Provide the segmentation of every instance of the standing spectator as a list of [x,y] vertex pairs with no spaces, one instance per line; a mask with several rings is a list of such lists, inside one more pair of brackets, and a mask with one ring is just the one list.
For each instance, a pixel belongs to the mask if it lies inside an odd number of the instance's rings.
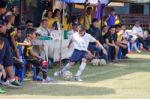
[[144,50],[150,51],[149,50],[149,48],[147,46],[145,41],[144,40],[144,36],[142,28],[140,25],[140,22],[138,21],[137,20],[133,28],[132,27],[132,31],[135,41],[139,41],[138,42],[142,43]]
[[59,22],[60,25],[61,22],[61,11],[59,9],[55,9],[53,13],[52,18],[53,18],[55,23],[55,21]]
[[107,19],[106,17],[107,26],[109,26],[110,27],[115,25],[115,20],[116,22],[115,16],[116,18],[116,13],[114,9],[112,9],[110,13],[110,15],[108,15]]
[[51,10],[47,10],[46,13],[45,13],[43,18],[47,18],[48,20],[48,28],[51,29],[53,24],[55,20],[52,18],[53,12]]
[[[89,29],[92,22],[92,9],[93,11],[92,7],[88,7],[86,10],[86,15],[81,17],[80,23],[84,25],[85,25],[87,31]],[[84,21],[85,21],[85,22],[84,23]]]

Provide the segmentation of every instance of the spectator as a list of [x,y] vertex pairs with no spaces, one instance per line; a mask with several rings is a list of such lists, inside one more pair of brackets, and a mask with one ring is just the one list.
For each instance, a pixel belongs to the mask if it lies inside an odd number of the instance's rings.
[[145,40],[144,42],[144,37],[142,27],[141,28],[140,23],[141,22],[137,21],[136,22],[133,28],[132,27],[132,31],[134,38],[134,40],[139,42],[142,43],[144,50],[150,51],[146,44]]
[[122,52],[122,57],[123,59],[127,58],[126,54],[128,53],[128,42],[124,40],[123,39],[123,35],[124,31],[121,27],[121,25],[116,25],[116,33],[114,34],[115,36],[115,42],[118,47],[119,45],[119,49],[120,47]]
[[118,15],[116,15],[115,18],[115,25],[117,25],[121,24],[120,16]]
[[112,9],[110,13],[110,15],[108,15],[107,19],[106,17],[107,26],[109,26],[110,27],[115,25],[116,18],[115,20],[116,13],[114,9]]
[[[90,34],[103,45],[104,43],[103,37],[99,28],[98,27],[98,19],[94,18],[92,21],[92,23],[89,30],[86,32]],[[96,44],[97,43],[89,43],[89,45],[88,49],[91,51],[96,51],[97,58],[98,57],[102,56],[102,58],[104,58],[107,62],[107,55],[103,54],[101,55],[100,53],[102,49],[102,51],[105,50],[106,52],[105,48],[99,49]]]
[[48,20],[48,25],[49,23],[48,28],[51,29],[52,27],[53,22],[54,24],[54,19],[52,17],[53,12],[51,10],[47,10],[46,13],[45,13],[43,18],[47,18]]
[[[52,80],[47,76],[47,64],[46,66],[42,64],[44,60],[39,57],[41,56],[39,56],[33,52],[32,47],[32,45],[28,46],[25,46],[23,52],[24,56],[27,61],[28,62],[35,66],[37,66],[37,70],[36,74],[38,74],[35,76],[38,76],[41,69],[43,76],[43,80],[44,82],[48,82]],[[36,31],[36,30],[32,28],[29,28],[27,31],[27,37],[24,42],[31,43],[33,39],[34,40],[36,37],[35,33]]]
[[33,22],[31,20],[27,20],[26,23],[25,27],[18,26],[20,27],[22,31],[21,30],[22,34],[21,32],[20,42],[23,42],[25,40],[27,33],[26,32],[28,28],[33,28]]
[[8,40],[9,39],[5,36],[6,30],[6,22],[5,22],[1,20],[0,21],[0,37],[1,35],[4,39],[4,46],[2,50],[0,50],[0,59],[2,62],[2,64],[6,70],[7,74],[8,72],[9,82],[10,82],[9,85],[14,87],[18,87],[22,86],[19,82],[15,80],[15,78],[13,66],[12,51],[11,53],[10,46]]
[[108,31],[109,27],[107,26],[103,26],[102,29],[102,33],[101,33],[103,37]]
[[[80,23],[85,25],[87,31],[89,29],[92,22],[92,9],[93,11],[92,7],[88,7],[86,10],[86,15],[81,17]],[[84,21],[85,21],[85,22],[84,23]]]
[[50,36],[50,29],[48,27],[48,19],[42,19],[41,26],[37,29],[37,33],[42,36]]
[[147,46],[150,46],[150,23],[149,21],[149,26],[146,30],[146,34],[144,35],[146,35],[146,39],[145,39]]
[[59,22],[60,25],[61,22],[61,11],[59,9],[55,9],[53,13],[52,18],[53,18],[55,23],[55,21]]
[[[108,54],[110,55],[109,58],[111,61],[118,62],[118,54],[119,48],[115,43],[115,39],[114,35],[116,31],[115,26],[111,26],[109,29],[108,33],[105,34],[104,37],[105,42],[108,47],[109,45],[109,53]],[[115,54],[114,55],[114,53],[115,53]]]

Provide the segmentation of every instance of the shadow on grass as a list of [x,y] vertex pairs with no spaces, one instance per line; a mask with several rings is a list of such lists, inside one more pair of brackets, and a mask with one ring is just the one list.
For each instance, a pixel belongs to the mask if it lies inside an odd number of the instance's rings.
[[[100,68],[99,70],[97,67],[93,67],[89,66],[89,71],[85,71],[85,75],[83,75],[83,77],[86,81],[90,81],[91,83],[91,81],[95,83],[97,81],[101,81],[109,79],[114,79],[114,78],[123,76],[134,73],[139,72],[150,72],[150,59],[149,59],[135,58],[137,59],[133,59],[125,60],[122,62],[118,64],[113,64],[101,67],[99,67]],[[98,69],[95,69],[93,69],[93,72],[92,69],[92,68],[96,68]],[[91,68],[91,72],[90,70]]]
[[7,89],[8,92],[5,94],[3,95],[21,95],[25,94],[30,95],[43,95],[58,96],[86,96],[101,95],[115,94],[116,93],[115,90],[109,88],[101,87],[88,87],[76,85],[38,85],[38,86],[36,85],[32,86],[31,84],[29,88],[29,86],[30,85],[25,85],[28,86],[28,88],[19,89],[15,89],[15,92],[14,89]]

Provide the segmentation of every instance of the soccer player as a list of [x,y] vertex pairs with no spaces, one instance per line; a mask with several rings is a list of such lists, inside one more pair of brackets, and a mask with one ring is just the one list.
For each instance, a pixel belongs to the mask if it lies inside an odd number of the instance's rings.
[[[43,82],[50,82],[52,79],[51,78],[47,76],[47,68],[48,62],[47,64],[43,64],[44,60],[40,58],[41,57],[37,55],[33,52],[32,47],[33,47],[32,44],[29,45],[31,46],[24,46],[23,54],[27,62],[37,67],[36,75],[38,76],[38,75],[41,69],[43,76]],[[36,37],[35,32],[37,31],[35,29],[31,28],[30,27],[27,31],[27,37],[24,42],[25,43],[31,43]]]
[[55,72],[54,75],[54,76],[58,76],[60,75],[69,69],[76,63],[81,61],[80,67],[79,68],[75,76],[75,80],[78,81],[82,81],[81,76],[81,75],[83,72],[86,66],[86,62],[88,57],[88,49],[87,49],[90,42],[95,42],[98,46],[100,48],[103,50],[103,53],[107,54],[106,50],[104,48],[95,38],[90,35],[91,34],[86,33],[86,30],[84,26],[80,25],[79,27],[78,25],[79,32],[74,33],[70,42],[68,46],[69,49],[70,46],[72,42],[74,45],[74,51],[70,59],[70,62],[60,71]]

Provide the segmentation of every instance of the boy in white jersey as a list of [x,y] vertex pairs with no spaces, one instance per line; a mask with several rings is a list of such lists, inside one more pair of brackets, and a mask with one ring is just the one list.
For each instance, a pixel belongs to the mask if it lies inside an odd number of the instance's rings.
[[86,66],[86,62],[88,57],[88,46],[90,42],[95,42],[98,46],[100,48],[103,50],[103,53],[107,54],[106,50],[104,48],[100,43],[100,42],[95,39],[95,38],[90,35],[91,34],[86,33],[86,30],[84,26],[80,25],[79,28],[78,26],[79,32],[73,34],[72,38],[69,44],[68,49],[70,46],[72,42],[74,46],[74,51],[72,55],[68,64],[60,71],[55,72],[54,75],[55,76],[61,75],[64,72],[68,70],[76,63],[80,61],[81,61],[81,64],[75,76],[75,80],[78,81],[82,81],[81,77],[80,79],[82,73],[84,70]]

